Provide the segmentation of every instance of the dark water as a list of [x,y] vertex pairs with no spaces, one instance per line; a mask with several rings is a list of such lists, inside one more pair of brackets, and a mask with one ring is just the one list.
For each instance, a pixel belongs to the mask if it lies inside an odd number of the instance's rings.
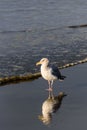
[[38,118],[38,115],[41,115],[41,108],[44,101],[47,100],[48,96],[48,92],[45,90],[48,86],[46,81],[44,79],[40,78],[37,80],[32,81],[34,82],[27,82],[14,85],[15,84],[4,86],[6,87],[0,87],[0,129],[3,130],[32,130],[36,129],[49,130],[54,130],[58,129],[63,130],[80,130],[84,129],[85,130],[87,127],[87,63],[85,64],[84,64],[62,70],[62,74],[63,73],[68,76],[67,77],[65,81],[64,79],[64,82],[60,82],[56,81],[54,84],[54,96],[57,96],[60,91],[61,93],[61,91],[67,94],[67,95],[63,100],[61,105],[57,112],[52,115],[52,120],[51,124],[47,125],[43,124]]
[[65,1],[63,0],[59,1],[55,0],[31,0],[33,1],[27,0],[20,0],[22,1],[14,0],[0,0],[0,75],[1,77],[6,76],[17,75],[29,73],[38,71],[38,70],[35,65],[35,63],[43,57],[48,57],[53,62],[51,63],[55,62],[58,66],[71,62],[77,61],[83,59],[87,57],[87,28],[78,28],[76,29],[68,28],[69,25],[73,25],[86,24],[87,20],[87,14],[86,16],[87,8],[87,1],[85,0],[84,1],[76,0],[71,1],[69,0]]

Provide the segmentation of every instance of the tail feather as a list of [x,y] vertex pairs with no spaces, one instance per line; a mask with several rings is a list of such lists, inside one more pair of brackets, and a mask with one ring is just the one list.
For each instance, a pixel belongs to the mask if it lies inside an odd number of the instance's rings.
[[61,74],[61,78],[60,76],[59,80],[63,80],[67,77],[66,76],[62,76]]

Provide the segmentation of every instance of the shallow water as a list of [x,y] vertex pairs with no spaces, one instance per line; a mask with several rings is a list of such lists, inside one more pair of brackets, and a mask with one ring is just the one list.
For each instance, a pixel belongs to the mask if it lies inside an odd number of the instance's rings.
[[87,39],[87,28],[75,28],[77,29],[68,28],[69,25],[72,25],[85,24],[87,20],[87,18],[86,11],[87,13],[86,5],[87,1],[85,0],[83,2],[76,0],[72,1],[68,0],[66,2],[62,0],[63,1],[54,1],[50,0],[46,1],[41,0],[41,1],[37,0],[37,1],[33,0],[31,1],[27,0],[23,1],[12,0],[14,1],[8,0],[1,1],[3,0],[0,1],[0,77],[2,77],[14,75],[19,75],[29,73],[33,73],[39,70],[39,68],[36,68],[35,63],[43,57],[48,57],[51,61],[52,63],[56,63],[58,66],[63,65],[70,62],[74,62],[83,59],[87,57],[87,43],[86,45]]
[[52,130],[55,129],[59,129],[63,130],[64,129],[71,130],[75,129],[74,130],[80,129],[78,130],[86,129],[87,125],[87,115],[86,117],[87,109],[87,101],[86,103],[87,95],[87,63],[80,65],[70,68],[68,68],[64,70],[62,70],[62,73],[66,75],[68,77],[63,81],[65,82],[60,82],[56,81],[54,84],[54,96],[57,96],[60,91],[61,93],[61,91],[67,94],[68,95],[64,98],[60,107],[57,111],[57,112],[52,115],[52,120],[51,124],[47,125],[43,124],[38,118],[38,115],[41,115],[41,108],[43,103],[48,97],[48,93],[45,89],[48,87],[47,83],[44,79],[40,78],[31,82],[27,82],[18,84],[7,85],[4,87],[0,87],[0,128],[3,130],[8,130],[6,129],[13,130],[23,130],[32,129],[30,130],[36,129],[40,129],[44,130],[48,129]]

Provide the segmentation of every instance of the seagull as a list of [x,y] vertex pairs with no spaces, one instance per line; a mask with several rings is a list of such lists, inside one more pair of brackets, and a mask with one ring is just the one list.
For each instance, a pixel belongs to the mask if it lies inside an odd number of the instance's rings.
[[46,90],[51,91],[52,91],[53,86],[53,82],[58,79],[59,80],[61,80],[59,81],[65,80],[63,79],[67,77],[62,75],[61,74],[58,68],[59,67],[53,66],[55,65],[51,66],[49,64],[49,60],[47,58],[43,58],[38,62],[36,63],[36,67],[37,65],[41,65],[41,74],[44,79],[48,81],[49,89]]

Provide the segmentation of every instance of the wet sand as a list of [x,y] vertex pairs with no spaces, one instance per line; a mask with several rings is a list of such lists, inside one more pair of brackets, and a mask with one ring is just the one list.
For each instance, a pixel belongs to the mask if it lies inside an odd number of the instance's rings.
[[13,84],[0,87],[0,129],[3,130],[8,130],[6,129],[13,130],[31,130],[40,129],[44,130],[48,129],[52,130],[54,129],[67,130],[78,130],[86,129],[87,127],[87,100],[86,102],[87,96],[87,63],[85,63],[79,65],[61,70],[62,73],[68,77],[64,80],[66,81],[60,82],[56,81],[54,84],[54,96],[58,95],[59,92],[63,92],[67,94],[67,95],[63,100],[61,106],[57,112],[53,114],[53,116],[52,123],[48,126],[44,125],[38,118],[38,114],[39,116],[41,114],[41,110],[42,104],[48,97],[48,92],[45,90],[48,86],[47,82],[44,79],[40,78],[30,82],[26,82],[17,84]]

